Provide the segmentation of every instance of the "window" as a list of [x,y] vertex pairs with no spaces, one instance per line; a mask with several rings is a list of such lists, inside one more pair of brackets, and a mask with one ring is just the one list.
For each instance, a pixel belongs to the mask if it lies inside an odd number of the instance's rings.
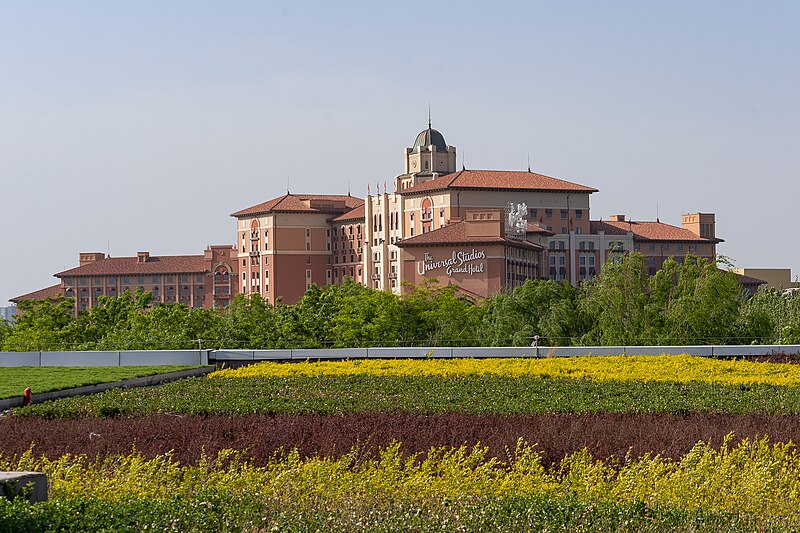
[[682,244],[677,244],[677,250],[679,251],[683,251],[684,245]]
[[656,248],[655,247],[654,243],[650,243],[649,245],[648,243],[648,250],[652,251]]
[[568,232],[566,227],[562,227],[561,229],[561,233],[563,234],[567,234]]
[[561,209],[560,211],[560,215],[561,219],[567,219],[568,214],[568,210],[564,209]]
[[583,266],[586,264],[586,256],[582,255],[579,258],[579,263],[582,267]]
[[531,218],[535,218],[537,215],[537,208],[531,208],[530,210],[530,214]]
[[550,241],[549,244],[549,249],[551,250],[555,250],[556,248],[556,242],[554,241]]
[[95,285],[99,285],[102,284],[102,278],[98,277],[95,277],[94,279],[94,283]]
[[242,276],[243,281],[246,281],[246,273],[244,272],[243,271]]
[[204,280],[204,276],[201,274],[197,274],[195,278],[195,281],[199,283],[202,283]]
[[558,244],[558,249],[560,250],[564,250],[565,248],[565,242],[563,241],[559,241]]
[[[310,237],[310,228],[306,228],[305,233],[306,231],[306,237]],[[344,232],[344,228],[342,228],[343,234]]]
[[582,228],[580,227],[576,227],[575,229],[575,233],[578,234],[582,234]]
[[664,244],[663,246],[663,250],[668,251],[669,249],[669,244]]
[[184,283],[188,283],[189,281],[189,276],[187,275],[181,275],[181,282]]
[[550,256],[550,263],[551,265],[555,265],[556,263],[556,257],[554,256]]
[[559,265],[565,265],[565,256],[561,255],[563,256],[559,256]]
[[592,254],[590,257],[589,255],[589,264],[590,266],[594,266],[595,264],[595,258]]
[[552,218],[552,209],[546,209],[545,211],[545,215],[548,219]]
[[695,252],[697,248],[697,245],[695,244],[691,244],[690,247],[690,251]]
[[138,276],[137,281],[139,284],[143,284],[145,281],[145,277],[143,276]]
[[577,209],[576,211],[575,209],[575,218],[579,220],[582,219],[582,211],[581,209]]
[[581,250],[585,250],[585,241],[580,241],[579,244],[579,249]]
[[151,277],[151,282],[154,283],[159,283],[161,279],[160,276],[156,275],[155,275]]
[[173,283],[174,281],[174,276],[170,275],[168,276],[167,277],[167,282],[169,283]]
[[594,243],[595,242],[591,241],[587,244],[589,245],[589,250],[592,251],[595,249]]
[[634,246],[634,250],[639,251],[640,249],[640,245],[639,243],[635,243]]

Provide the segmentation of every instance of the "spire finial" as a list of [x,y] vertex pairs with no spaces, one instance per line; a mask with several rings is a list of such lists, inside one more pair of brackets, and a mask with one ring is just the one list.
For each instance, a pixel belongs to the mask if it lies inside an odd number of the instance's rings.
[[429,99],[428,108],[428,128],[431,129],[431,108],[430,101]]

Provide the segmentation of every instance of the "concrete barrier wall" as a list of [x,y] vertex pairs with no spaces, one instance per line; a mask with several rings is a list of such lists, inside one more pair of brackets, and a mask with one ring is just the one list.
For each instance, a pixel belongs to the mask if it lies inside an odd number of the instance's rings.
[[182,365],[195,366],[203,364],[208,364],[207,356],[207,352],[199,350],[172,350],[168,351],[120,351],[120,366],[147,366],[170,365]]
[[31,366],[35,367],[40,366],[40,352],[0,352],[0,367],[22,367]]
[[287,361],[292,359],[292,350],[286,349],[281,350],[257,350],[253,352],[255,360],[260,360]]
[[62,352],[41,352],[41,366],[79,366],[83,367],[98,366],[119,366],[120,353],[117,351],[64,351]]
[[0,352],[0,367],[39,366],[78,366],[82,367],[103,366],[151,366],[174,365],[187,365],[196,366],[208,364],[208,351],[202,350],[155,350],[151,351],[68,351],[46,352]]
[[452,348],[446,347],[377,347],[368,349],[367,358],[418,358],[422,359],[427,358],[448,358],[452,357]]
[[0,367],[39,366],[122,366],[203,365],[219,362],[247,362],[267,360],[282,361],[314,359],[419,358],[446,358],[463,357],[486,358],[509,357],[554,357],[636,355],[676,355],[685,354],[707,357],[739,357],[777,353],[800,354],[800,345],[751,345],[733,346],[705,345],[701,346],[653,346],[523,347],[387,347],[336,349],[228,350],[151,350],[108,351],[0,352]]
[[342,349],[307,349],[291,350],[291,360],[320,359],[360,359],[367,358],[368,348],[344,348]]
[[537,348],[533,347],[491,347],[487,348],[479,347],[452,347],[452,357],[457,358],[506,358],[537,357]]
[[708,357],[712,356],[712,346],[708,345],[704,346],[625,346],[625,354],[630,356],[637,355],[677,355],[688,354],[696,356],[703,356]]

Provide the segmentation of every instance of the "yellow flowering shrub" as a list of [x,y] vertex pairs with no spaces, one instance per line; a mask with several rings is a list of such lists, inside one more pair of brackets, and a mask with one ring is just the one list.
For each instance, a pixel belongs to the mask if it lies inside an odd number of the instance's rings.
[[666,356],[624,356],[521,359],[517,358],[492,359],[360,360],[287,363],[266,362],[234,369],[223,369],[210,374],[208,378],[279,378],[358,375],[456,377],[474,375],[488,375],[502,377],[536,377],[580,379],[599,381],[631,381],[702,382],[721,385],[746,385],[765,384],[779,386],[800,386],[800,365],[705,358],[686,355]]
[[314,457],[302,459],[296,450],[274,458],[265,466],[255,466],[242,458],[241,452],[227,450],[192,465],[180,465],[168,455],[149,459],[134,451],[128,455],[90,458],[84,455],[66,455],[54,460],[35,457],[30,451],[19,458],[0,458],[0,470],[32,470],[46,472],[51,483],[50,500],[86,497],[118,502],[133,495],[160,502],[176,496],[190,498],[207,491],[238,495],[288,508],[346,507],[381,502],[420,504],[433,501],[485,498],[539,496],[561,498],[572,495],[586,502],[628,503],[637,502],[696,510],[738,513],[766,519],[800,519],[800,457],[792,444],[770,444],[766,437],[756,441],[744,440],[732,447],[730,435],[719,450],[701,442],[682,458],[674,460],[657,456],[629,457],[616,467],[617,460],[597,461],[586,450],[567,455],[558,467],[546,471],[535,448],[520,441],[508,464],[488,455],[485,447],[436,448],[423,455],[403,456],[398,442],[388,447],[374,460],[360,459],[357,448],[341,458]]

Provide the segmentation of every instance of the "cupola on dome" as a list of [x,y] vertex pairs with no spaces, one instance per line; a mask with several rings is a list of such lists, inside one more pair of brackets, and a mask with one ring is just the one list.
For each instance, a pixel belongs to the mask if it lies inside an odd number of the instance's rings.
[[447,152],[447,144],[442,134],[429,126],[428,128],[419,133],[412,148],[416,150],[421,147],[426,147],[432,145],[436,147],[437,151],[442,152]]

